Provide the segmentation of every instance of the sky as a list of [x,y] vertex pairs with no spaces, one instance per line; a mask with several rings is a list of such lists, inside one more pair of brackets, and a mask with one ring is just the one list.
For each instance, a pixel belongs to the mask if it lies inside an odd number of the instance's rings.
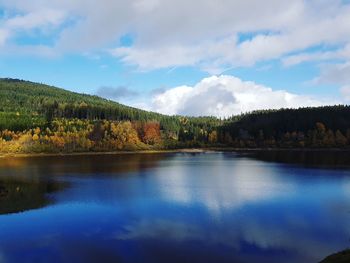
[[260,109],[287,108],[341,104],[348,104],[350,100],[350,1],[340,0],[192,0],[98,0],[0,0],[0,77],[18,78],[56,86],[77,92],[96,95],[136,107],[168,114],[209,115],[224,117]]

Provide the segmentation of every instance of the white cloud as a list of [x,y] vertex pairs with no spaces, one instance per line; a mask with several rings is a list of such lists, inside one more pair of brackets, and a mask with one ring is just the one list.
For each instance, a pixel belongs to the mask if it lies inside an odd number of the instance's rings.
[[319,65],[320,71],[319,75],[309,82],[315,85],[324,84],[328,84],[335,85],[341,88],[339,90],[345,102],[350,102],[350,91],[349,87],[350,79],[350,43],[343,48],[335,50],[322,52],[302,53],[295,55],[288,56],[283,58],[283,62],[284,66],[291,66],[296,65],[300,63],[307,62],[323,62]]
[[[291,54],[296,55],[308,48],[323,45],[333,45],[340,49],[349,42],[350,26],[350,5],[340,0],[307,1],[271,0],[266,1],[254,0],[238,1],[220,0],[216,1],[206,0],[199,1],[143,0],[139,1],[103,0],[98,2],[91,0],[54,0],[50,1],[38,0],[27,1],[13,0],[0,0],[0,7],[10,10],[1,23],[0,30],[7,30],[14,27],[18,32],[11,32],[14,36],[22,30],[30,30],[34,28],[59,27],[54,46],[56,52],[89,52],[105,50],[112,50],[111,54],[122,59],[125,63],[134,65],[143,70],[188,65],[195,66],[213,73],[217,73],[229,67],[248,66],[260,61],[280,58]],[[132,46],[121,47],[119,43],[120,37],[130,33],[133,37]],[[249,36],[241,39],[241,34]]]
[[350,83],[350,61],[346,62],[337,64],[325,65],[322,67],[320,76],[315,80],[316,85],[317,84],[322,83],[330,84],[347,85]]
[[0,28],[0,46],[4,45],[6,41],[9,36],[9,32],[6,30]]
[[197,116],[209,115],[225,117],[255,110],[265,109],[294,108],[308,106],[318,106],[332,104],[336,104],[336,101],[323,101],[300,95],[295,94],[282,90],[272,90],[271,88],[251,82],[242,80],[232,76],[221,75],[205,78],[192,87],[186,86],[175,87],[153,97],[153,104],[152,109],[155,111],[168,114],[181,114]]
[[342,87],[341,87],[340,91],[343,97],[346,101],[350,102],[350,86],[344,86]]
[[62,23],[63,22],[65,17],[64,13],[56,10],[48,9],[39,9],[38,11],[30,13],[23,15],[17,15],[7,20],[5,24],[5,27],[9,29],[17,29],[26,30],[51,25],[56,26]]
[[286,57],[282,59],[284,66],[291,66],[296,65],[300,63],[307,62],[321,61],[334,60],[345,60],[350,59],[350,44],[348,44],[343,48],[330,51],[316,52],[309,53],[305,52],[294,55],[291,55]]
[[[175,31],[163,32],[163,21],[159,21],[161,26],[154,25],[153,30],[160,30],[159,35],[149,31],[152,41],[143,36],[143,31],[133,46],[125,48],[116,48],[112,53],[128,64],[138,65],[141,70],[148,69],[188,65],[194,65],[211,72],[218,72],[226,67],[249,66],[261,61],[280,58],[291,53],[299,52],[305,49],[319,45],[343,45],[349,42],[348,36],[350,32],[350,6],[343,5],[338,1],[329,1],[290,1],[286,4],[283,0],[284,9],[280,11],[278,6],[274,1],[270,1],[270,5],[266,5],[266,1],[253,2],[254,9],[246,10],[245,5],[234,2],[231,10],[230,5],[220,7],[235,12],[244,13],[246,17],[234,14],[228,14],[222,10],[223,14],[218,14],[223,20],[212,19],[211,14],[215,13],[218,9],[209,10],[209,6],[204,4],[202,8],[208,8],[208,10],[193,15],[200,21],[205,21],[202,28],[185,15],[177,14],[181,19],[181,23]],[[237,37],[239,33],[252,33],[252,37],[240,42]],[[212,26],[205,24],[208,20],[213,22]],[[269,6],[268,11],[261,5]],[[200,34],[205,33],[205,38]],[[164,25],[168,25],[167,20]],[[182,27],[182,23],[186,28]]]
[[[69,22],[70,18],[68,10],[61,5],[66,1],[64,1],[59,5],[53,1],[50,4],[40,0],[29,1],[22,1],[16,0],[10,1],[4,0],[0,0],[0,7],[4,12],[0,20],[0,55],[13,55],[17,56],[26,55],[30,55],[48,57],[55,57],[60,54],[53,44],[48,45],[40,43],[42,39],[48,39],[53,38],[48,42],[54,42],[57,37],[57,33],[64,24]],[[38,40],[36,44],[19,44],[15,41],[18,37],[23,39],[27,37],[32,39],[37,38]]]
[[329,60],[339,58],[338,54],[337,53],[339,52],[315,52],[313,53],[303,53],[295,55],[288,56],[282,60],[284,66],[292,66],[305,62],[321,61],[325,60]]

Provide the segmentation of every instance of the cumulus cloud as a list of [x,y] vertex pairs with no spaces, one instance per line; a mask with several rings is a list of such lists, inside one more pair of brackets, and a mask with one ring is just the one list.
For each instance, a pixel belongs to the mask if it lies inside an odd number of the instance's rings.
[[350,86],[344,86],[342,87],[341,87],[340,91],[344,99],[348,102],[350,102]]
[[[10,32],[12,38],[24,30],[42,29],[49,26],[57,29],[54,44],[55,52],[85,52],[105,50],[128,64],[135,65],[142,70],[149,70],[177,66],[195,66],[212,73],[217,73],[227,68],[239,66],[249,66],[263,60],[279,59],[283,56],[295,55],[309,48],[322,45],[333,45],[340,49],[349,42],[350,26],[350,4],[340,0],[307,1],[271,0],[266,1],[254,0],[239,1],[219,0],[214,2],[210,0],[192,1],[180,0],[176,1],[166,0],[132,0],[128,1],[116,0],[102,0],[98,2],[91,0],[54,0],[50,1],[38,0],[27,1],[13,0],[0,0],[0,6],[8,10],[9,15],[2,19],[0,30]],[[121,46],[120,39],[129,33],[134,37],[131,46]],[[0,41],[4,42],[4,34],[0,34]]]
[[293,108],[312,106],[319,106],[323,105],[336,104],[336,101],[322,101],[310,97],[295,94],[282,90],[272,90],[271,88],[248,81],[242,81],[241,79],[231,76],[222,75],[205,78],[192,87],[190,86],[181,86],[172,88],[162,93],[155,95],[152,102],[152,109],[155,111],[168,114],[181,114],[195,116],[211,115],[214,116],[225,117],[255,110],[266,109]]
[[128,98],[138,96],[138,94],[136,91],[132,90],[125,86],[113,87],[104,86],[97,89],[96,94],[97,95],[101,97],[113,100],[117,100],[123,98]]

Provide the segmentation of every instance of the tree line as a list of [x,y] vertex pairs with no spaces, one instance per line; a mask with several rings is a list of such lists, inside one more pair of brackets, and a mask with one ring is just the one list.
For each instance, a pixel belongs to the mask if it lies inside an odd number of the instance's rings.
[[76,93],[41,84],[18,80],[8,79],[0,79],[0,151],[4,152],[57,151],[105,151],[133,149],[162,149],[192,147],[278,148],[329,147],[349,147],[350,141],[350,106],[336,106],[256,111],[235,116],[223,120],[213,117],[203,117],[169,116],[130,107],[95,96]]
[[218,140],[223,144],[235,147],[326,147],[345,147],[349,145],[350,139],[350,106],[338,105],[340,106],[315,107],[292,109],[257,111],[250,113],[244,114],[227,119],[218,129]]

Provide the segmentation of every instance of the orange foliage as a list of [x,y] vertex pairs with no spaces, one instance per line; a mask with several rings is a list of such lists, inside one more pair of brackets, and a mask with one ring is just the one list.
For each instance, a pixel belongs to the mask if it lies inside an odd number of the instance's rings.
[[157,122],[147,122],[149,123],[145,123],[143,127],[143,136],[142,140],[144,143],[152,145],[155,144],[159,143],[161,141],[160,130],[160,124]]

